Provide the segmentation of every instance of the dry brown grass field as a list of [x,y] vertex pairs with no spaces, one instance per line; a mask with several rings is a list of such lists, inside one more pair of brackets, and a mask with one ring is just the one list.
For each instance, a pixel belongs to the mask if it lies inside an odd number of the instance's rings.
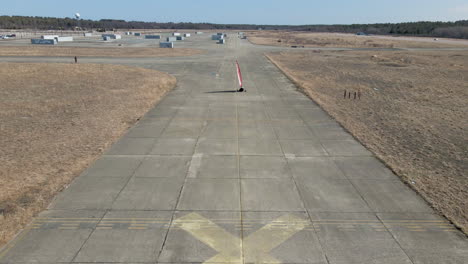
[[0,247],[30,220],[32,216],[46,207],[55,194],[65,186],[101,154],[111,144],[117,139],[164,95],[176,85],[175,77],[157,71],[125,66],[84,64],[52,64],[0,63],[0,185],[0,206],[4,211],[0,219]]
[[77,56],[82,57],[130,57],[134,58],[149,57],[166,57],[187,56],[196,55],[204,52],[196,49],[182,48],[173,49],[157,48],[123,47],[105,47],[101,48],[81,47],[67,47],[45,46],[2,46],[0,49],[0,56],[46,56],[69,57]]
[[[267,56],[294,81],[308,95],[397,173],[401,178],[418,192],[436,209],[468,233],[468,191],[467,158],[468,136],[467,130],[468,100],[468,51],[421,51],[417,52],[401,51],[396,52],[384,51],[345,51],[341,52],[299,51],[271,53]],[[344,90],[352,92],[351,99],[344,99]],[[362,98],[354,100],[354,92],[360,92]]]
[[449,43],[438,41],[430,42],[426,39],[421,38],[413,40],[407,38],[399,39],[384,38],[377,36],[358,36],[350,34],[328,33],[289,32],[285,31],[247,31],[246,35],[252,44],[289,47],[293,45],[297,45],[307,47],[326,47],[331,48],[335,47],[344,48],[430,48],[453,47],[467,47],[467,44],[463,41],[458,41],[454,40]]

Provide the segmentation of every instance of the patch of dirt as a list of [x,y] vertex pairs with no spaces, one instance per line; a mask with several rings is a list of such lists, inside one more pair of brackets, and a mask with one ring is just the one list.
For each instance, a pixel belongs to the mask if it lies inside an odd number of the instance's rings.
[[449,43],[443,42],[429,42],[427,38],[418,41],[416,37],[412,39],[404,38],[400,39],[396,38],[376,36],[359,36],[350,34],[332,33],[317,33],[281,31],[247,31],[245,36],[248,36],[248,40],[254,44],[262,45],[287,47],[296,46],[312,47],[345,48],[424,48],[459,47],[467,47],[466,43],[458,43],[455,41]]
[[0,208],[4,217],[0,217],[0,247],[30,221],[33,216],[45,208],[56,193],[60,191],[96,159],[133,124],[169,91],[176,85],[176,79],[170,75],[152,70],[126,66],[85,64],[48,64],[0,63],[0,152]]
[[[468,51],[427,51],[421,52],[361,51],[325,52],[301,51],[272,53],[266,55],[307,94],[390,167],[407,183],[423,196],[430,204],[464,231],[468,233],[468,147],[467,119],[468,111]],[[343,99],[345,90],[349,92],[360,92],[361,100]]]
[[100,48],[82,47],[69,47],[47,46],[2,46],[0,49],[0,56],[45,56],[68,57],[72,57],[76,56],[81,57],[130,57],[134,58],[145,57],[166,57],[189,56],[203,54],[203,50],[184,48],[178,48],[174,49],[162,48],[124,47],[104,47]]

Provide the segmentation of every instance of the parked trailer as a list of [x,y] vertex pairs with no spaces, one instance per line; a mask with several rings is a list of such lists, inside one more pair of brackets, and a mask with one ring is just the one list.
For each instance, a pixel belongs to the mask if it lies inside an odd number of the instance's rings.
[[212,40],[217,40],[224,39],[224,36],[222,35],[212,35]]
[[177,38],[175,37],[168,37],[166,38],[167,42],[172,42],[177,41]]
[[201,34],[205,34],[202,32],[197,32],[194,34],[200,35]]
[[56,39],[31,39],[31,44],[38,45],[56,45],[57,43]]
[[52,40],[57,38],[60,36],[56,35],[44,35],[40,37],[43,39],[50,39],[48,40],[52,39]]
[[122,38],[121,35],[117,34],[102,34],[102,37],[105,41],[106,39],[104,38],[109,38],[106,40],[111,39],[120,39]]
[[159,47],[162,48],[174,48],[174,43],[172,42],[160,42]]
[[91,33],[84,33],[84,35],[83,33],[84,37],[91,37],[94,35]]
[[221,44],[225,44],[225,39],[221,39],[216,43]]
[[161,35],[145,35],[145,39],[161,39]]
[[56,42],[71,42],[73,41],[73,37],[69,36],[70,37],[60,37],[54,38],[58,41]]
[[173,35],[174,36],[181,36],[181,33],[174,32]]
[[184,37],[188,38],[186,37],[191,37],[191,34],[190,33],[186,33],[185,32]]
[[177,40],[185,40],[185,38],[181,36],[177,36],[176,39]]
[[136,33],[135,31],[134,36],[141,36],[141,33],[137,32]]

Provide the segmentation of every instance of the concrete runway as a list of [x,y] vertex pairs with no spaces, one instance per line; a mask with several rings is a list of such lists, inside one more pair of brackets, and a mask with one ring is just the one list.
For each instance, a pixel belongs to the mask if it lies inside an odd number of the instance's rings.
[[[0,252],[0,263],[292,263],[367,263],[462,264],[468,261],[468,239],[446,220],[440,217],[415,193],[312,101],[298,91],[290,81],[261,54],[273,48],[255,46],[231,34],[226,45],[216,45],[206,34],[191,38],[179,46],[207,49],[207,54],[183,58],[120,59],[114,58],[80,58],[80,62],[113,63],[146,67],[174,74],[178,79],[178,87],[171,92],[103,156],[80,176],[25,230]],[[235,59],[241,64],[247,93],[233,93],[237,87]],[[2,57],[0,61],[17,61],[66,62],[72,58],[24,58]]]

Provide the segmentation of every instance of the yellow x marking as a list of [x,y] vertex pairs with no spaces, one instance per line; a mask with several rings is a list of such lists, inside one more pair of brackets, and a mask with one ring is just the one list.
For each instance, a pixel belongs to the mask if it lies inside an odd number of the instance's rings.
[[202,242],[216,250],[219,254],[204,262],[205,263],[243,263],[243,257],[245,262],[254,263],[281,263],[280,261],[269,255],[269,252],[306,227],[308,222],[300,218],[290,214],[283,215],[250,235],[242,240],[228,232],[210,220],[196,213],[190,213],[174,221],[174,225],[186,231]]

